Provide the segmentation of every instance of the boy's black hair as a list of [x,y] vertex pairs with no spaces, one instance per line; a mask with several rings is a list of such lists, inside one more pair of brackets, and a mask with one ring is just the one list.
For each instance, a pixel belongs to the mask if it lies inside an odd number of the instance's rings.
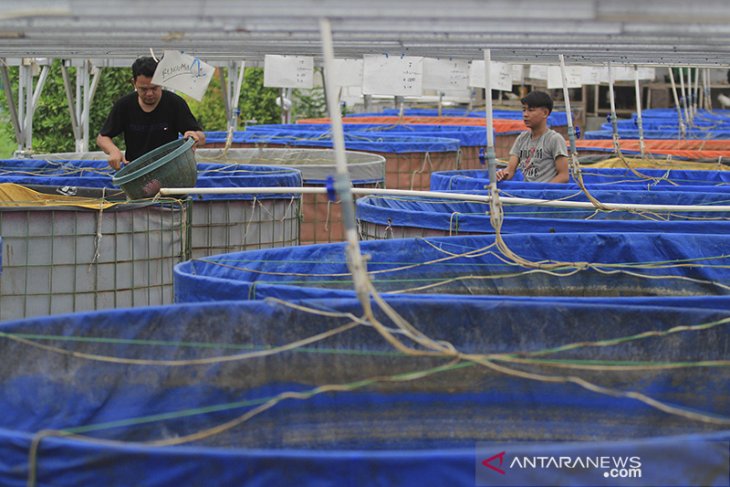
[[137,58],[132,65],[132,72],[134,81],[140,75],[152,78],[156,69],[158,63],[151,56]]
[[540,91],[533,91],[521,99],[521,103],[526,106],[530,108],[547,108],[549,113],[551,113],[553,109],[553,101],[551,97],[547,93]]

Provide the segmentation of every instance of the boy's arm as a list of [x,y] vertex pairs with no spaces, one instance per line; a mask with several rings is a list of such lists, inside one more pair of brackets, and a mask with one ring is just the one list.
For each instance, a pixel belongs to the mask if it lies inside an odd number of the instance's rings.
[[514,176],[519,162],[518,156],[514,154],[510,154],[510,157],[507,168],[497,171],[496,176],[497,181],[507,180],[511,180]]
[[552,179],[551,178],[550,183],[565,183],[569,182],[569,167],[568,160],[566,156],[561,155],[555,158],[555,166],[557,171],[557,175]]

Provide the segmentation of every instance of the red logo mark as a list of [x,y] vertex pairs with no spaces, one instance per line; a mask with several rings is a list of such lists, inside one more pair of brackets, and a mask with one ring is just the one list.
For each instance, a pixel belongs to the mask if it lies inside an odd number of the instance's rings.
[[505,471],[499,468],[492,465],[491,462],[498,458],[499,460],[499,466],[503,466],[504,457],[506,452],[503,451],[487,459],[482,461],[482,465],[502,475],[505,475]]

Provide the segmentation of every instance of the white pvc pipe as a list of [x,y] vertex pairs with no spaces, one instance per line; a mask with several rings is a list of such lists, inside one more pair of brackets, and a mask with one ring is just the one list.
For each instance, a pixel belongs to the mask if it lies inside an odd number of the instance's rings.
[[18,147],[22,144],[22,130],[18,113],[12,93],[12,86],[8,72],[7,65],[3,57],[0,61],[0,76],[2,80],[3,90],[5,93],[6,100],[11,122],[13,126]]
[[486,126],[487,146],[486,153],[490,186],[496,190],[496,156],[494,148],[494,139],[493,108],[491,84],[491,50],[486,48],[483,52],[484,56],[485,70],[485,108]]
[[[253,188],[249,187],[211,188],[162,188],[159,193],[163,196],[169,196],[197,194],[201,195],[212,194],[325,194],[328,190],[324,187],[269,187]],[[465,194],[430,191],[397,190],[391,189],[353,187],[350,192],[355,195],[373,195],[440,198],[466,201],[489,202],[492,198],[487,195]],[[602,203],[608,210],[641,211],[703,212],[730,212],[730,206],[677,205]],[[506,204],[517,205],[534,205],[565,208],[579,208],[596,210],[592,202],[552,200],[500,196],[500,201]]]
[[[231,106],[234,121],[237,121],[237,114],[238,108],[240,101],[242,85],[244,79],[245,73],[245,61],[240,61],[240,66],[238,76],[235,81],[236,81],[235,91],[233,95]],[[236,124],[234,124],[234,131],[236,128]]]
[[33,114],[37,108],[42,92],[43,88],[47,79],[49,72],[49,68],[46,64],[42,68],[34,90],[31,105],[33,109]]
[[680,129],[680,138],[685,140],[686,134],[686,126],[682,116],[681,106],[678,95],[674,76],[673,72],[673,68],[669,65],[669,72],[672,89],[673,96],[678,115],[678,121]]
[[[76,119],[80,122],[82,118],[83,84],[82,78],[85,71],[85,65],[86,61],[83,61],[81,65],[77,67],[75,79],[75,105]],[[81,152],[84,145],[83,140],[83,127],[79,124],[80,133],[81,137],[76,142],[76,151]]]
[[702,86],[698,85],[698,106],[701,111],[705,106],[705,68],[698,68],[698,79],[701,79],[701,85]]
[[645,157],[645,149],[644,136],[643,123],[642,112],[641,93],[641,89],[639,79],[638,65],[634,65],[634,72],[635,94],[636,98],[637,118],[637,122],[639,134],[640,154],[642,159],[646,158]]
[[695,68],[695,79],[694,88],[693,111],[693,119],[697,114],[697,112],[700,107],[699,102],[699,96],[700,92],[699,83],[699,68]]
[[567,121],[571,155],[577,155],[575,132],[571,110],[568,85],[567,84],[566,68],[565,66],[564,55],[560,54],[559,56],[563,89],[565,108]]
[[65,60],[61,60],[60,66],[64,87],[68,105],[71,124],[75,142],[75,147],[78,149],[80,145],[81,135],[80,128],[74,107],[73,95],[71,89],[70,79],[68,73],[68,69]]
[[692,69],[688,67],[687,70],[686,87],[687,85],[687,110],[688,118],[690,126],[694,125],[693,120],[694,116],[693,115],[692,107],[693,101],[693,92],[692,73]]
[[347,166],[343,126],[338,99],[338,87],[331,75],[334,71],[334,49],[330,21],[326,18],[321,18],[319,22],[320,32],[322,39],[322,48],[324,65],[325,91],[331,123],[331,138],[333,143],[336,167],[334,188],[341,201],[342,217],[347,245],[346,253],[355,291],[363,308],[367,311],[370,304],[369,297],[369,282],[365,260],[360,250],[359,237],[356,224],[355,207],[352,195],[352,185]]
[[18,108],[17,112],[21,131],[21,138],[18,142],[18,151],[24,151],[25,147],[26,133],[26,128],[25,105],[24,103],[26,86],[27,86],[26,80],[28,68],[21,59],[19,67],[18,92],[18,101],[17,99]]
[[612,132],[614,143],[614,148],[618,156],[620,149],[618,129],[618,124],[615,101],[613,74],[611,63],[609,60],[607,67],[608,79],[609,96],[611,116]]
[[80,123],[82,130],[82,147],[81,152],[89,151],[90,128],[89,130],[91,104],[100,80],[101,76],[100,68],[93,67],[89,60],[88,68],[94,72],[91,74],[90,85],[87,82],[87,87],[84,93],[82,112],[82,116]]
[[25,87],[24,90],[24,99],[25,109],[23,117],[24,123],[23,136],[24,134],[24,150],[30,149],[32,146],[32,125],[33,109],[32,105],[33,89],[33,72],[32,74],[33,65],[29,64],[25,70],[26,74],[24,80]]
[[684,73],[683,75],[684,68],[680,67],[679,69],[680,79],[680,87],[683,99],[684,117],[687,122],[691,127],[692,124],[688,112],[688,104],[686,90],[685,92]]

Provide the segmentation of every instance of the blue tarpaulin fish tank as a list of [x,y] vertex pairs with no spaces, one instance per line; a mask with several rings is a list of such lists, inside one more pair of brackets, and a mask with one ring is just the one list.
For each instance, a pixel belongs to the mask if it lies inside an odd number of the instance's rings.
[[[698,170],[668,169],[647,169],[643,168],[636,170],[613,168],[582,168],[581,172],[584,183],[590,189],[613,189],[618,191],[658,189],[662,191],[678,191],[725,192],[730,186],[730,171]],[[479,170],[439,171],[431,174],[431,190],[482,190],[487,188],[489,184],[488,170]],[[518,170],[513,180],[499,182],[498,187],[506,189],[570,189],[580,190],[572,176],[569,183],[547,183],[525,182],[522,178],[522,173]]]
[[[408,108],[403,111],[403,116],[444,116],[485,118],[485,111],[473,111],[457,108],[448,108],[442,109],[440,115],[438,109],[434,108]],[[507,110],[493,109],[493,117],[496,119],[504,119],[521,120],[523,116],[522,111],[518,109],[512,110]],[[563,126],[567,126],[567,112],[554,110],[550,114],[548,118],[548,125],[552,127]],[[349,117],[382,115],[387,116],[397,116],[401,114],[399,109],[384,108],[381,112],[375,113],[349,114]]]
[[[190,221],[190,247],[193,257],[243,249],[295,245],[299,243],[299,221],[300,193],[294,192],[287,194],[216,194],[194,195]],[[46,160],[19,159],[0,161],[0,182],[10,182],[23,185],[48,186],[51,192],[72,195],[77,193],[80,188],[101,188],[105,191],[99,197],[109,196],[119,192],[112,180],[113,172],[105,161],[91,160],[50,161]],[[198,163],[197,188],[302,187],[302,176],[300,171],[294,168],[256,165]]]
[[[369,256],[367,265],[374,287],[382,293],[407,294],[515,295],[588,297],[609,296],[617,300],[640,296],[676,296],[723,295],[730,293],[730,275],[725,267],[730,260],[730,235],[632,233],[504,234],[504,246],[500,247],[494,235],[370,241],[362,243],[362,252]],[[224,254],[177,264],[175,270],[176,302],[206,301],[222,299],[258,299],[268,297],[285,299],[345,297],[353,296],[351,275],[346,264],[343,244],[331,244]],[[514,255],[525,261],[546,266],[526,267],[515,262]]]
[[[480,167],[479,150],[487,145],[485,128],[477,126],[455,126],[412,124],[343,124],[343,130],[355,140],[359,136],[366,138],[381,135],[408,137],[428,137],[454,139],[459,141],[461,153],[461,167],[467,169],[475,169]],[[247,127],[246,133],[251,135],[256,134],[260,135],[273,134],[280,136],[305,137],[331,137],[330,125],[320,124],[294,124],[292,125],[260,125]],[[518,135],[522,131],[511,131],[497,134],[502,138],[512,135]]]
[[[364,133],[345,133],[345,145],[348,150],[363,151],[381,155],[386,159],[386,184],[387,188],[410,189],[427,189],[430,183],[429,178],[431,172],[439,170],[451,170],[460,168],[459,154],[460,150],[459,140],[440,137],[414,136],[401,134],[395,135]],[[250,132],[234,132],[232,136],[233,147],[256,147],[333,148],[333,142],[330,134],[305,131],[280,130],[276,131],[256,133]],[[226,132],[206,133],[208,143],[222,145],[226,142]]]
[[[374,313],[365,320],[359,303],[349,299],[296,302],[220,302],[64,315],[5,323],[0,328],[2,394],[0,398],[0,484],[10,486],[41,485],[324,485],[472,485],[486,470],[482,462],[505,447],[508,462],[524,455],[584,455],[591,450],[643,456],[642,479],[656,479],[658,485],[721,485],[726,479],[730,374],[727,368],[711,365],[726,359],[729,348],[727,298],[700,299],[695,306],[674,306],[670,297],[643,304],[617,305],[601,299],[583,303],[550,298],[510,300],[439,296],[430,298],[388,297],[389,310],[374,303]],[[560,480],[561,485],[603,484],[600,469]],[[453,352],[421,356],[407,350],[426,350],[425,339]],[[375,324],[391,330],[407,351],[395,350]],[[417,329],[409,333],[390,318],[393,311]],[[537,470],[531,474],[554,483],[554,473]],[[682,462],[666,452],[681,445]],[[513,478],[538,481],[512,469]]]
[[[520,204],[503,206],[504,220],[500,226],[503,233],[622,232],[662,232],[712,234],[727,234],[730,230],[730,211],[713,212],[705,211],[682,212],[670,211],[597,211],[593,208],[569,208]],[[359,231],[362,239],[400,238],[410,236],[485,234],[495,232],[490,219],[490,204],[486,202],[446,199],[436,197],[368,196],[357,201],[356,205]],[[631,191],[623,192],[595,191],[591,194],[603,203],[678,205],[730,206],[730,193],[686,193],[655,191]],[[503,190],[502,196],[506,196],[559,201],[589,201],[581,190]],[[474,193],[482,195],[489,194],[483,191]]]

